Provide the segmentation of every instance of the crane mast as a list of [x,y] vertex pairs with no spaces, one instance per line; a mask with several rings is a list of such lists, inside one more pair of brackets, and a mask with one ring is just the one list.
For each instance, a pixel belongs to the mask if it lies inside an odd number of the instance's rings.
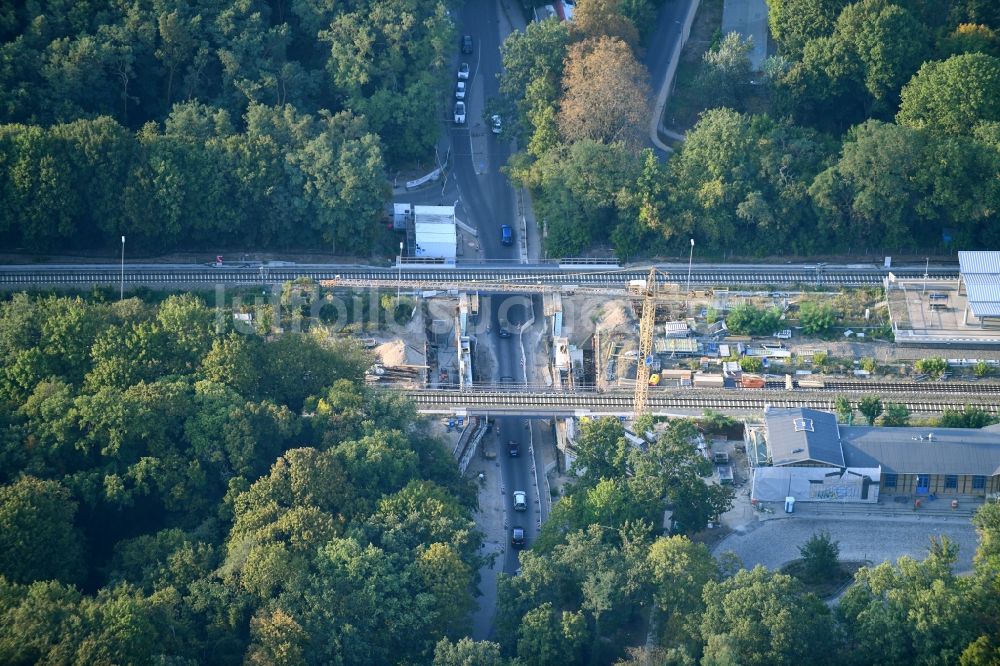
[[648,411],[648,393],[650,374],[650,366],[652,362],[653,343],[657,292],[656,270],[653,266],[647,276],[640,319],[639,342],[633,415],[637,419]]

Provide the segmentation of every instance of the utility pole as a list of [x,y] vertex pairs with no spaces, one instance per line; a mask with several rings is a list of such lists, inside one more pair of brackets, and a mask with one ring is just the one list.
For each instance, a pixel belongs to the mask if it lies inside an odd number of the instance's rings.
[[656,268],[652,267],[647,278],[640,320],[639,341],[633,415],[636,420],[648,411],[648,388],[652,358],[656,303]]
[[927,284],[929,269],[929,256],[925,260],[925,270],[923,283],[922,294],[926,293],[926,288]]
[[401,262],[404,245],[403,241],[400,241],[399,246],[399,254],[397,262],[398,271],[397,290],[397,300],[396,302],[398,307],[400,301],[401,281]]
[[124,288],[124,264],[125,242],[125,237],[123,234],[121,237],[121,269],[120,292],[120,300],[123,300]]
[[695,245],[695,241],[691,237],[690,242],[689,267],[687,281],[687,293],[690,294],[691,277],[693,256],[693,250]]

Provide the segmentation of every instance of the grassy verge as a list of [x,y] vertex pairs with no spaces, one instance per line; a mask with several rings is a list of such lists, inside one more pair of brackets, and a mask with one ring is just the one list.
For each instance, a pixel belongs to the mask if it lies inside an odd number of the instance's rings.
[[696,14],[688,41],[682,50],[674,82],[674,88],[664,112],[664,126],[669,130],[681,132],[693,126],[697,120],[698,114],[707,107],[698,80],[703,67],[703,55],[721,35],[723,0],[702,0]]

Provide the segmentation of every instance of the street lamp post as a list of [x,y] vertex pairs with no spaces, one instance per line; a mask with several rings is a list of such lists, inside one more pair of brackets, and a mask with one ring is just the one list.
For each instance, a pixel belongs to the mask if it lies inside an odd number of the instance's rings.
[[124,264],[125,242],[125,237],[123,234],[121,237],[121,244],[122,248],[121,253],[121,269],[120,292],[120,300],[123,300],[124,288]]
[[687,281],[687,293],[690,294],[690,290],[691,278],[693,255],[693,251],[695,244],[694,238],[690,239],[690,244],[689,265]]
[[397,264],[398,269],[397,292],[397,307],[400,301],[401,281],[401,261],[404,245],[405,244],[400,240],[399,249],[400,249]]
[[926,292],[926,288],[927,284],[929,269],[929,256],[925,260],[925,270],[923,283],[922,294]]

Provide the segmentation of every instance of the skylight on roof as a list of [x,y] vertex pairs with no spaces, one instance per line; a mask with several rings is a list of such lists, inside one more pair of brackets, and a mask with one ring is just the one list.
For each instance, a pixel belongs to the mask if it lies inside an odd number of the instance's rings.
[[812,432],[814,431],[813,420],[808,418],[797,418],[793,420],[794,424],[794,431],[799,432],[805,431]]

